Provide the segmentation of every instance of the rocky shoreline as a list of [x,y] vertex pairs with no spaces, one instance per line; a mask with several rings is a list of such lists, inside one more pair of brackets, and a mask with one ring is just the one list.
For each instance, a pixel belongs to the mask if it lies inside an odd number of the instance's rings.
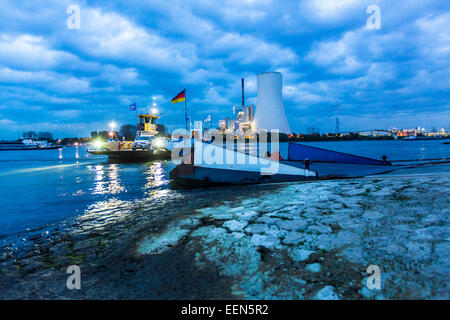
[[[105,228],[83,228],[86,224],[81,220],[73,232],[54,238],[35,239],[32,250],[22,253],[3,254],[0,272],[0,298],[7,299],[363,299],[450,299],[449,280],[450,260],[448,254],[450,250],[449,200],[450,182],[448,173],[439,175],[393,176],[370,177],[363,179],[324,181],[265,186],[239,187],[225,193],[218,189],[205,190],[202,194],[203,203],[197,210],[182,205],[186,198],[170,202],[170,208],[164,201],[147,209],[138,202],[130,212]],[[66,267],[72,264],[80,265],[82,273],[82,290],[68,290],[66,286]],[[380,266],[381,274],[381,290],[366,287],[368,265]],[[191,197],[199,197],[193,192]]]

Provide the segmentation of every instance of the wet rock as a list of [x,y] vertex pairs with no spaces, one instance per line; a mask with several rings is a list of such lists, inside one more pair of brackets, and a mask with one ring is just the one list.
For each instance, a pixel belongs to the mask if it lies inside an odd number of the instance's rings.
[[224,228],[228,229],[233,232],[236,231],[241,231],[247,226],[247,222],[246,221],[230,220],[226,222],[223,225]]
[[340,246],[341,244],[335,240],[337,237],[333,234],[320,234],[322,235],[317,236],[315,240],[312,243],[318,248],[324,250],[329,251]]
[[345,192],[346,197],[347,196],[356,196],[360,195],[364,193],[364,190],[358,189],[352,189]]
[[290,256],[295,262],[300,262],[308,260],[309,256],[313,253],[315,253],[315,251],[312,251],[304,249],[292,249],[288,251]]
[[315,299],[322,300],[339,300],[339,297],[337,293],[335,293],[334,288],[333,286],[326,286],[317,292],[316,296],[315,294]]
[[49,253],[56,256],[61,256],[66,255],[70,253],[70,250],[67,243],[59,243],[61,244],[57,244],[49,248]]
[[97,245],[96,244],[95,241],[91,240],[85,240],[83,241],[78,241],[74,243],[73,250],[76,251],[83,251],[93,247]]
[[366,259],[365,258],[365,253],[363,249],[359,246],[355,247],[348,247],[342,250],[341,255],[342,255],[351,262],[354,263],[359,263],[366,264],[368,263]]
[[366,211],[363,216],[366,219],[371,220],[375,220],[383,218],[386,215],[382,213],[377,211]]
[[290,245],[297,245],[302,242],[304,242],[307,240],[307,236],[305,234],[292,231],[293,232],[288,232],[284,239],[282,240],[283,244]]
[[225,206],[222,206],[218,207],[206,208],[199,210],[202,214],[201,215],[202,217],[209,216],[214,218],[218,220],[228,220],[233,219],[234,215],[232,212],[229,212],[229,208]]
[[214,241],[226,234],[227,232],[224,228],[220,228],[212,226],[207,226],[209,227],[202,227],[198,229],[191,233],[190,237],[201,237],[202,239],[205,243],[209,243]]
[[311,271],[309,272],[314,272],[316,273],[321,271],[322,267],[320,263],[314,263],[306,265],[306,270]]
[[258,216],[258,213],[256,211],[245,209],[245,210],[241,212],[235,213],[235,217],[240,220],[243,220],[248,221],[252,219],[257,216]]
[[43,268],[44,265],[45,264],[39,261],[34,260],[36,259],[29,259],[26,265],[25,265],[23,269],[27,272],[34,272],[42,268]]
[[308,224],[308,222],[304,220],[291,220],[293,221],[287,220],[281,220],[275,223],[280,229],[289,230],[287,231],[297,230],[305,228]]
[[424,228],[418,229],[417,229],[412,237],[413,240],[426,241],[438,240],[442,240],[450,236],[450,227],[446,226],[441,227],[437,226],[432,226]]
[[379,291],[380,290],[372,289],[367,288],[365,278],[363,282],[363,288],[358,292],[367,299],[374,299],[378,293]]
[[375,192],[370,193],[374,196],[379,197],[384,197],[392,195],[392,191],[391,191],[387,189],[383,189]]
[[324,225],[314,225],[309,227],[308,226],[308,231],[312,232],[321,233],[331,233],[332,231],[331,227]]
[[276,223],[280,221],[279,220],[278,218],[274,218],[267,215],[264,215],[256,220],[256,223],[262,224],[273,225],[278,224]]
[[429,225],[438,225],[446,222],[447,220],[447,218],[445,216],[437,214],[430,214],[426,216],[422,219],[422,221],[423,223],[428,226]]
[[357,234],[351,231],[347,230],[343,230],[339,231],[335,240],[339,247],[349,245],[356,244],[360,243],[361,239],[361,237]]
[[409,259],[422,261],[427,260],[431,258],[432,251],[432,247],[430,243],[428,242],[423,242],[409,241],[405,243],[406,252],[405,257],[408,257]]
[[434,247],[434,251],[438,259],[437,259],[441,266],[440,268],[443,270],[447,270],[448,271],[450,267],[450,254],[449,256],[450,250],[450,243],[446,241],[447,242],[442,242],[435,245]]
[[168,231],[158,236],[150,237],[145,239],[138,247],[138,253],[143,254],[158,254],[163,252],[167,250],[171,247],[177,244],[180,239],[190,232],[186,229],[176,228]]
[[245,230],[247,232],[253,234],[258,234],[265,233],[269,230],[269,226],[265,224],[256,223],[248,226]]
[[232,234],[235,239],[240,239],[246,236],[245,235],[245,234],[241,232],[233,232]]
[[365,224],[358,222],[354,221],[357,219],[346,218],[338,222],[338,224],[341,229],[358,230],[362,230],[365,226]]
[[175,227],[188,226],[194,226],[199,224],[200,223],[199,219],[187,218],[185,219],[184,219],[177,221],[174,222],[169,225],[169,228]]
[[253,234],[252,238],[251,239],[251,243],[255,246],[261,246],[269,248],[272,248],[276,246],[280,243],[280,239],[272,235],[267,235]]
[[395,232],[400,232],[398,233],[403,232],[401,233],[405,232],[405,233],[410,231],[410,227],[408,225],[402,224],[397,225],[393,226],[393,230],[395,230]]

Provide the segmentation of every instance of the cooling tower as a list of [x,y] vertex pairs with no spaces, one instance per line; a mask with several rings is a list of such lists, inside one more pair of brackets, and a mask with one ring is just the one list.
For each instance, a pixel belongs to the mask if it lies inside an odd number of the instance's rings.
[[255,131],[264,130],[278,129],[280,133],[290,134],[291,132],[284,108],[282,98],[282,74],[278,72],[265,72],[257,75],[257,90],[258,94],[256,111],[254,119],[254,123]]

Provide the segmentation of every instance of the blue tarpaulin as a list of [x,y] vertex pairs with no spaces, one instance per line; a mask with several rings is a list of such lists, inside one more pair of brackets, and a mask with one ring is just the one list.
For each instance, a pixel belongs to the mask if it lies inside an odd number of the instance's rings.
[[354,155],[310,146],[294,143],[289,143],[288,156],[288,160],[295,161],[301,161],[308,160],[312,162],[322,162],[343,163],[356,164],[379,165],[390,165],[391,163],[387,161],[378,160]]

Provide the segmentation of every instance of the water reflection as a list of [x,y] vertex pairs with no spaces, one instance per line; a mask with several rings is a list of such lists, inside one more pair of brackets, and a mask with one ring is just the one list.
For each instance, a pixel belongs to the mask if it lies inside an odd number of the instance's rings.
[[148,198],[155,200],[155,199],[159,200],[168,196],[171,191],[168,189],[169,181],[166,176],[166,170],[163,166],[161,162],[155,162],[150,164],[144,173],[145,175],[146,183],[143,189],[144,195]]
[[92,175],[93,185],[90,190],[93,195],[102,195],[106,197],[89,205],[77,219],[83,231],[94,229],[102,228],[134,212],[137,207],[143,210],[150,210],[165,201],[169,200],[171,196],[176,194],[169,187],[168,175],[166,166],[161,162],[154,162],[143,165],[127,165],[110,163],[86,166]]
[[83,231],[101,228],[109,224],[114,222],[123,217],[127,215],[131,212],[133,206],[131,201],[123,201],[113,197],[113,198],[103,201],[99,201],[90,205],[84,212],[77,220],[81,225]]
[[119,175],[119,171],[120,167],[116,164],[110,164],[106,166],[102,165],[89,166],[88,168],[93,171],[94,177],[94,183],[93,194],[116,194],[127,191],[121,183]]

